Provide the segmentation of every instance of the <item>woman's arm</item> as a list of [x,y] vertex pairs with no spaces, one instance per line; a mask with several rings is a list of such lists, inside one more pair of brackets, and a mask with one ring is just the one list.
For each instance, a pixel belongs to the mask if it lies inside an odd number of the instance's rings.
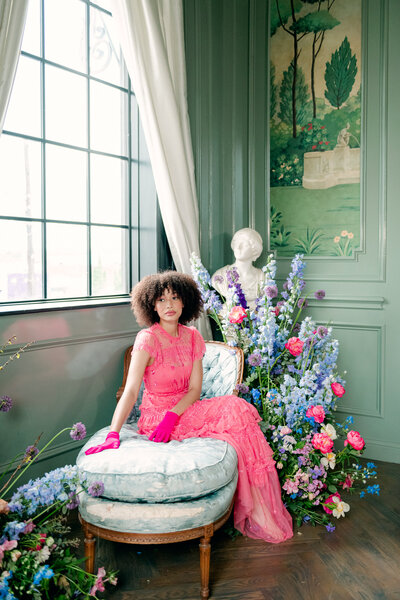
[[131,411],[137,399],[144,373],[146,367],[154,362],[154,360],[146,350],[138,350],[133,352],[124,391],[120,399],[114,412],[111,424],[111,431],[119,432],[122,426],[125,422]]
[[189,383],[189,387],[188,391],[174,407],[171,411],[181,416],[187,408],[191,405],[196,401],[200,399],[201,390],[202,386],[203,370],[202,365],[202,359],[194,361],[190,378]]

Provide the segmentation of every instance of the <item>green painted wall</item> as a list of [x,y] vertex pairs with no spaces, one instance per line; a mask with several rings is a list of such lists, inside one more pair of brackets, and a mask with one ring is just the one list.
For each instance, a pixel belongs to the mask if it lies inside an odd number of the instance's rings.
[[[400,405],[398,401],[396,369],[398,360],[397,342],[400,332],[396,301],[400,294],[398,225],[400,218],[398,187],[400,87],[398,75],[398,57],[400,53],[400,3],[396,0],[363,0],[363,92],[361,214],[360,230],[361,248],[353,257],[310,257],[307,262],[308,291],[324,287],[328,297],[323,303],[311,302],[309,312],[321,323],[331,322],[341,344],[340,369],[347,371],[347,392],[340,410],[355,417],[355,425],[367,440],[366,456],[400,463]],[[232,260],[230,242],[233,232],[244,226],[254,227],[263,236],[265,251],[259,265],[267,255],[269,202],[268,183],[268,4],[265,0],[184,0],[189,110],[191,123],[201,221],[201,250],[203,262],[211,272]],[[290,260],[278,258],[279,273],[283,278],[289,269]]]

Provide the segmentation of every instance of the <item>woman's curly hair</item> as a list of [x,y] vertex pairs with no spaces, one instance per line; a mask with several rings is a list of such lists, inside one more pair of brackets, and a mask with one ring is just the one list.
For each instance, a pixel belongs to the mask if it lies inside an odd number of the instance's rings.
[[159,321],[159,316],[155,309],[156,300],[162,296],[164,290],[169,290],[175,293],[182,300],[183,306],[182,314],[179,319],[179,323],[184,324],[188,323],[199,317],[202,311],[203,303],[200,292],[195,282],[192,277],[186,274],[170,270],[144,277],[141,281],[134,286],[131,293],[131,307],[138,323],[142,325],[150,326]]

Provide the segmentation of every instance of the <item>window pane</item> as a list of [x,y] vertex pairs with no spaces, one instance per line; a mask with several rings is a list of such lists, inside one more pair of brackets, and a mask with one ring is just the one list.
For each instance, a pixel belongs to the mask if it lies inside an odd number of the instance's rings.
[[45,5],[45,58],[53,62],[59,63],[70,68],[87,73],[87,61],[86,57],[87,53],[86,30],[86,7],[84,3],[79,0],[46,0]]
[[25,56],[20,56],[18,67],[8,108],[5,120],[4,129],[11,131],[39,137],[41,133],[40,90],[40,62]]
[[128,193],[127,174],[127,161],[99,155],[91,155],[91,221],[99,223],[120,224],[127,224],[128,220],[127,197]]
[[2,260],[2,267],[0,271],[0,302],[37,299],[42,297],[41,234],[41,223],[0,220],[0,253]]
[[63,298],[87,296],[87,227],[80,225],[47,224],[47,248],[48,298]]
[[47,143],[46,150],[46,192],[47,218],[51,219],[81,221],[87,221],[87,205],[86,201],[87,193],[87,153],[53,145]]
[[4,216],[32,217],[41,218],[41,143],[4,134],[0,138],[0,213]]
[[40,5],[39,0],[30,0],[28,7],[28,11],[21,50],[26,52],[40,56]]
[[47,138],[60,142],[83,147],[87,147],[87,86],[85,78],[68,72],[58,68],[46,65],[46,134]]
[[123,116],[126,112],[127,93],[118,90],[107,85],[91,81],[91,143],[92,149],[125,156],[127,155],[127,126],[124,120]]
[[98,78],[106,80],[123,87],[126,86],[125,70],[120,45],[113,24],[112,17],[102,11],[91,8],[90,15],[90,74]]
[[104,227],[92,227],[91,241],[92,247],[92,291],[93,295],[107,295],[127,293],[128,289],[127,257],[129,252],[128,245],[128,234],[126,230],[116,228]]

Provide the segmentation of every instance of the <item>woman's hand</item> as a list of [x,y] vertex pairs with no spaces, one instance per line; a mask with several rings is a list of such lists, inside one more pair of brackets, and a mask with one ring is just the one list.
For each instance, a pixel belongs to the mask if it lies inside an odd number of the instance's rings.
[[168,410],[163,419],[151,434],[149,437],[150,441],[167,443],[169,441],[171,433],[176,423],[179,419],[179,415],[176,413]]
[[118,449],[120,445],[119,432],[111,431],[107,436],[105,442],[99,445],[88,448],[85,452],[86,455],[102,452],[103,450],[112,449]]

